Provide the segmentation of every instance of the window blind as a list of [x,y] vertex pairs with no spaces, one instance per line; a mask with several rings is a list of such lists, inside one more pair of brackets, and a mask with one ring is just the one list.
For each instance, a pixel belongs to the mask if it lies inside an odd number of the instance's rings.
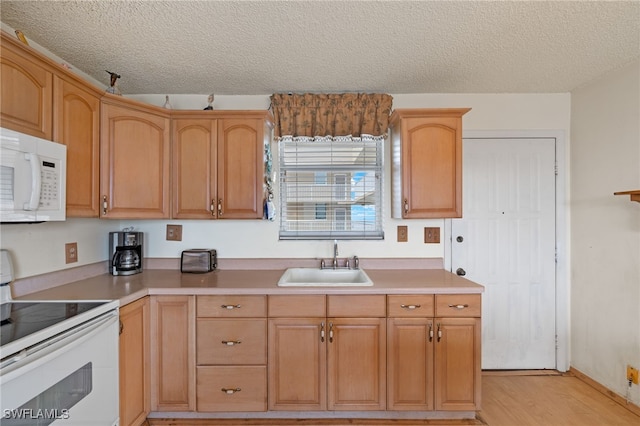
[[300,137],[284,136],[278,139],[279,161],[280,217],[280,239],[383,239],[382,220],[383,156],[384,136],[362,136],[362,137]]

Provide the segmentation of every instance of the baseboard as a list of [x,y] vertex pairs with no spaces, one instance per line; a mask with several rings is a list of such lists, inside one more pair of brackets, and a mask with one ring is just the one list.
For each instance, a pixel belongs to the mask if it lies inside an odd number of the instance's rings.
[[569,373],[592,387],[608,397],[625,408],[637,415],[640,416],[640,406],[636,405],[633,403],[629,402],[624,398],[588,376],[580,371],[570,366]]

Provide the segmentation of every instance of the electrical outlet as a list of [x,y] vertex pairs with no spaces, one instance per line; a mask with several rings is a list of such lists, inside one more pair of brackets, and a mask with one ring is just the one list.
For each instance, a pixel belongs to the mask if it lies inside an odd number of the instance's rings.
[[627,380],[637,385],[639,384],[639,373],[638,369],[631,366],[632,365],[627,365]]
[[167,225],[166,230],[166,240],[175,241],[182,241],[182,225]]
[[440,243],[440,228],[438,227],[425,227],[424,230],[424,242],[425,244],[430,243],[436,243],[436,244]]
[[397,242],[407,242],[408,240],[408,227],[406,226],[398,226],[397,229]]
[[73,263],[78,261],[78,255],[77,242],[72,242],[74,243],[66,243],[65,246],[65,262],[66,264]]

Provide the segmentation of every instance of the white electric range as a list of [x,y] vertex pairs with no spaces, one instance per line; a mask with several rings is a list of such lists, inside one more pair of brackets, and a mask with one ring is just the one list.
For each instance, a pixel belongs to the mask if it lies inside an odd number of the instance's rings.
[[2,304],[0,328],[0,422],[3,426],[18,425],[57,425],[108,426],[117,425],[119,421],[118,384],[118,336],[119,332],[118,301],[7,301]]

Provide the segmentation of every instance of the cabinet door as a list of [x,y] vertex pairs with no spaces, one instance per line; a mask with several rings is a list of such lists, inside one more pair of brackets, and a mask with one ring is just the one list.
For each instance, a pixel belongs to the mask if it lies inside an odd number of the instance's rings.
[[107,205],[102,208],[102,218],[133,218],[148,219],[169,218],[170,122],[167,116],[145,111],[141,109],[102,102],[101,150],[100,160],[101,178],[101,201]]
[[326,338],[324,334],[326,322],[324,318],[305,318],[287,319],[269,319],[268,384],[269,388],[268,397],[270,410],[288,410],[313,411],[326,409]]
[[393,147],[392,176],[393,180],[392,189],[392,216],[398,218],[438,218],[461,217],[462,213],[462,117],[469,109],[403,109],[395,111],[391,118],[391,138]]
[[461,184],[462,180],[461,169],[461,155],[462,149],[461,136],[458,132],[458,118],[421,118],[407,119],[406,128],[406,139],[402,143],[403,173],[403,193],[406,200],[406,209],[405,218],[446,217],[461,217]]
[[195,411],[195,296],[152,296],[151,305],[151,411]]
[[222,119],[219,124],[218,133],[218,218],[247,219],[257,219],[263,217],[264,177],[264,120],[254,119]]
[[386,406],[386,323],[384,318],[329,318],[328,342],[328,410],[384,410]]
[[388,318],[388,326],[387,345],[388,357],[387,406],[389,410],[433,410],[433,381],[433,356],[434,342],[433,319],[427,318]]
[[217,158],[216,151],[217,123],[216,119],[177,119],[173,121],[172,156],[172,196],[173,204],[172,217],[186,219],[211,219],[217,216],[217,201],[216,188]]
[[99,148],[100,126],[100,101],[98,95],[85,89],[81,85],[57,76],[54,79],[54,141],[67,145],[67,170],[66,211],[67,217],[99,217]]
[[119,363],[120,411],[120,424],[125,426],[142,424],[150,411],[149,362],[149,298],[147,297],[124,306],[120,310],[120,316],[121,328],[119,342]]
[[468,411],[480,409],[480,378],[481,374],[480,355],[480,318],[436,318],[435,371],[435,410]]
[[1,126],[48,140],[52,140],[52,72],[46,68],[44,64],[25,49],[19,46],[16,41],[10,40],[3,32],[0,50],[0,112]]

